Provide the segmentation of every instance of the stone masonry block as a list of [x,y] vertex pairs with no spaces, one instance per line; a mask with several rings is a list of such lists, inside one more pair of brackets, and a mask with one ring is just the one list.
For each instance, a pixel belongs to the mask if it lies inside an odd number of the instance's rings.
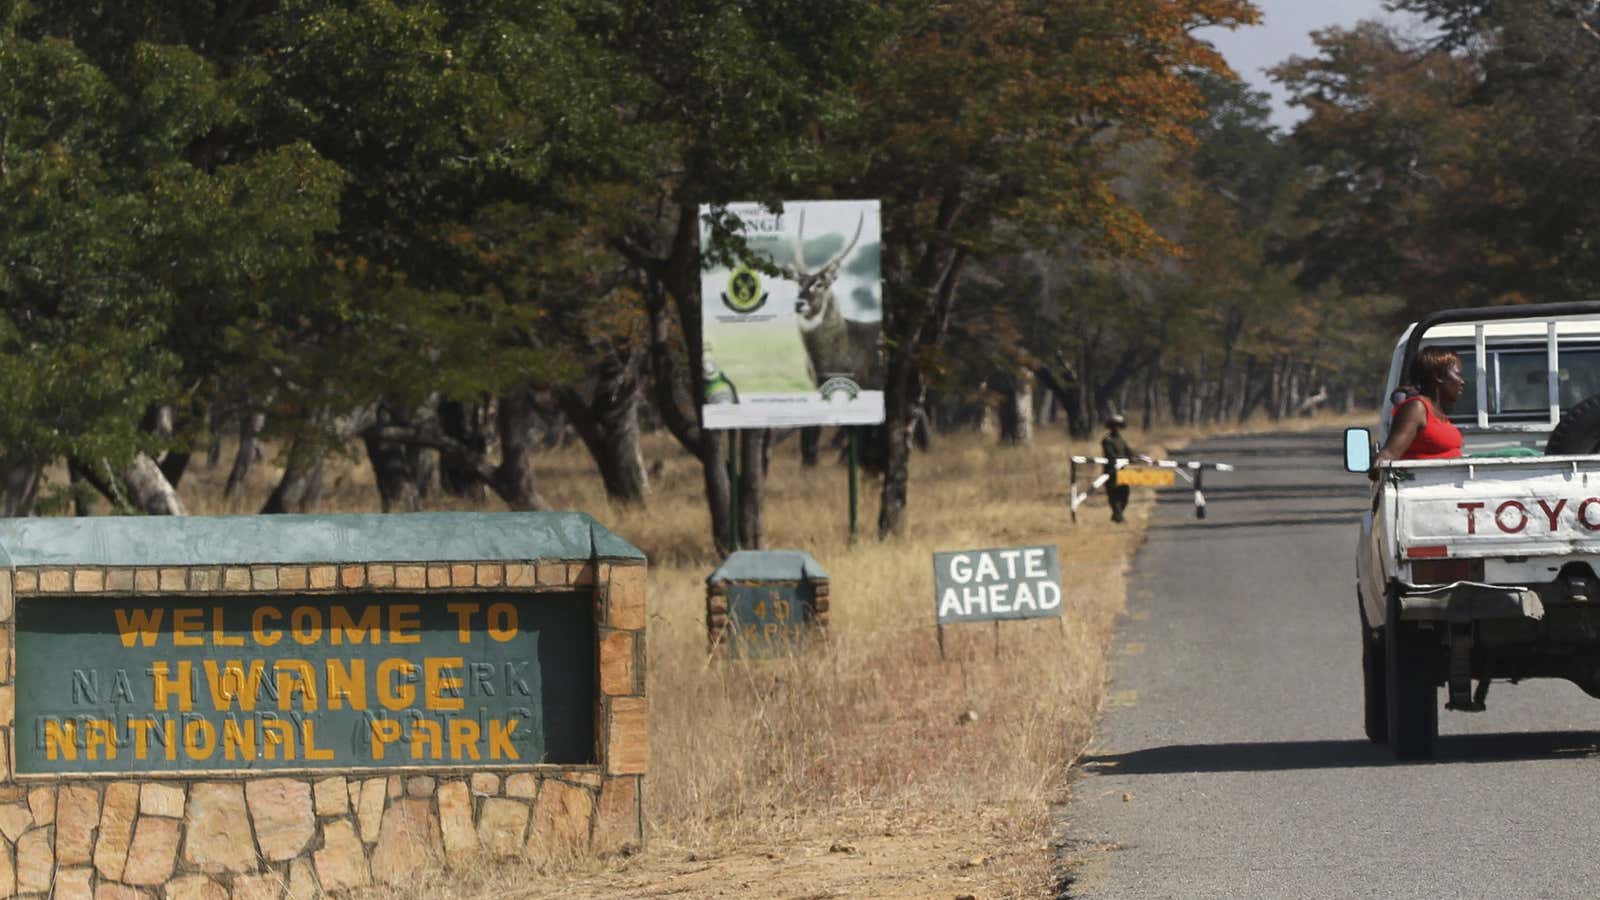
[[514,856],[522,850],[523,838],[530,816],[530,808],[525,804],[515,800],[499,798],[487,798],[483,802],[478,824],[477,837],[482,849],[496,856]]
[[85,865],[90,864],[93,845],[93,832],[98,824],[100,813],[100,794],[94,786],[84,785],[68,785],[61,789],[58,800],[57,816],[56,853],[62,866]]
[[70,572],[65,569],[50,568],[41,570],[39,574],[39,591],[46,593],[61,593],[68,592],[71,588],[71,581]]
[[0,572],[0,622],[10,622],[13,615],[15,602],[13,588],[13,576],[7,572]]
[[339,579],[341,587],[349,589],[363,587],[366,581],[366,566],[361,564],[341,566],[339,572]]
[[129,884],[145,886],[156,886],[167,882],[174,873],[180,836],[180,822],[170,818],[141,816],[138,821],[122,880]]
[[606,695],[629,695],[634,693],[634,658],[633,633],[625,631],[612,631],[603,635],[599,642],[599,671],[601,692]]
[[16,885],[18,893],[43,893],[50,890],[56,860],[52,850],[53,828],[43,828],[30,831],[20,838],[16,847]]
[[164,900],[229,900],[230,894],[228,889],[205,875],[188,875],[173,880],[164,886]]
[[502,585],[504,580],[504,566],[497,564],[477,564],[476,569],[476,585],[480,587],[498,587]]
[[274,591],[279,589],[279,574],[277,566],[265,565],[251,566],[251,589],[257,591]]
[[567,563],[567,583],[575,587],[593,587],[596,582],[596,573],[594,563]]
[[221,567],[208,566],[191,568],[189,574],[189,581],[190,589],[197,592],[213,592],[221,589],[222,581]]
[[35,826],[44,826],[53,824],[55,820],[56,800],[56,788],[52,786],[42,786],[29,789],[27,798],[30,811]]
[[172,818],[181,818],[184,812],[185,794],[181,786],[158,782],[144,782],[140,789],[140,812],[144,815],[151,815]]
[[611,565],[610,570],[608,601],[608,624],[612,627],[621,629],[638,630],[645,628],[646,622],[645,589],[646,568],[641,565]]
[[134,577],[134,590],[139,593],[151,593],[159,590],[159,583],[158,572],[154,569],[136,569]]
[[370,883],[370,871],[361,838],[357,836],[354,826],[346,819],[336,819],[325,823],[323,827],[324,846],[313,854],[316,874],[323,890],[331,893],[353,889]]
[[648,745],[646,725],[646,702],[644,698],[616,697],[609,699],[610,708],[605,757],[604,761],[607,774],[645,774],[648,762]]
[[300,855],[308,846],[315,834],[316,826],[311,787],[308,783],[290,778],[270,778],[248,781],[245,786],[245,793],[255,828],[257,842],[262,856],[271,861],[285,861]]
[[15,593],[24,594],[36,592],[38,587],[38,576],[35,570],[17,570],[13,577],[13,589]]
[[280,566],[279,571],[279,585],[281,590],[291,591],[306,590],[309,585],[309,572],[306,566]]
[[422,589],[426,587],[426,570],[424,566],[416,565],[401,565],[395,567],[395,587],[402,589]]
[[637,846],[641,843],[639,792],[639,779],[631,777],[608,778],[601,789],[593,835],[593,849],[600,853],[614,852],[628,846]]
[[223,577],[223,586],[224,590],[235,592],[249,591],[251,584],[250,569],[242,567],[229,567],[224,570]]
[[247,813],[244,792],[240,784],[233,782],[201,782],[191,788],[185,815],[186,835],[183,848],[184,861],[190,868],[207,873],[256,871],[258,856]]
[[450,569],[450,582],[452,587],[474,587],[476,582],[476,575],[475,566],[471,564],[451,564]]
[[122,567],[120,568],[107,568],[106,573],[105,590],[113,592],[131,592],[134,587],[134,569]]
[[105,574],[103,570],[96,568],[80,568],[73,571],[73,592],[78,593],[97,593],[103,591],[105,584]]
[[499,776],[489,773],[474,773],[470,779],[472,793],[476,796],[493,796],[499,794],[500,781]]
[[567,566],[565,562],[556,561],[554,562],[541,562],[537,564],[536,575],[538,585],[542,587],[550,587],[565,586],[567,582]]
[[159,589],[164,592],[181,592],[187,590],[187,569],[180,567],[163,567],[158,570]]
[[396,580],[396,567],[388,564],[369,564],[367,568],[367,583],[370,587],[380,589],[394,588]]
[[405,884],[413,879],[438,858],[442,845],[440,825],[428,799],[406,797],[394,801],[384,813],[379,837],[371,858],[373,877],[390,884]]
[[446,588],[450,586],[450,568],[446,565],[430,565],[427,569],[427,588]]
[[451,781],[438,786],[437,798],[443,842],[447,856],[453,858],[474,852],[479,848],[473,821],[473,801],[467,783],[463,781]]
[[347,815],[350,809],[350,795],[348,790],[347,781],[344,777],[335,776],[318,780],[314,785],[314,792],[316,812],[318,816],[340,816]]
[[310,589],[317,590],[327,590],[335,587],[337,572],[336,566],[326,565],[310,566],[308,572]]
[[531,587],[536,584],[535,569],[531,564],[523,563],[505,564],[505,587]]
[[118,881],[122,880],[124,867],[127,861],[139,800],[139,786],[133,782],[114,782],[106,787],[98,828],[93,860],[96,869],[103,878]]
[[594,805],[592,794],[586,789],[548,778],[543,784],[535,809],[533,826],[530,831],[526,852],[531,857],[549,854],[568,854],[587,848]]

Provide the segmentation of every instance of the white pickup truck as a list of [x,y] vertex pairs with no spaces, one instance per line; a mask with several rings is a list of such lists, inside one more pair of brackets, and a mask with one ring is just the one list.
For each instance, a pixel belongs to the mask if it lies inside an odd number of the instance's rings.
[[[1377,474],[1372,505],[1364,517],[1357,557],[1358,597],[1362,627],[1366,733],[1404,758],[1431,756],[1438,731],[1438,687],[1447,688],[1447,709],[1481,711],[1491,680],[1561,677],[1600,698],[1600,373],[1600,302],[1452,310],[1430,315],[1406,330],[1396,348],[1380,406],[1377,445],[1386,439],[1396,391],[1420,348],[1441,345],[1459,353],[1467,385],[1449,416],[1464,434],[1464,458],[1387,462]],[[1367,473],[1373,458],[1373,433],[1351,428],[1345,434],[1346,470]]]

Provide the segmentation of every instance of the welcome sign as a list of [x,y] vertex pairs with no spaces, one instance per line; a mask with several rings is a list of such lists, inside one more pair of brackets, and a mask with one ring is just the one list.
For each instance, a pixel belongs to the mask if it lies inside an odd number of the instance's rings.
[[1058,552],[1055,546],[1024,547],[940,552],[934,554],[937,618],[938,624],[1058,616],[1062,614],[1062,592]]
[[282,597],[258,605],[225,598],[100,597],[68,604],[52,597],[19,604],[16,715],[18,773],[464,766],[592,762],[595,645],[592,603],[580,594],[351,595]]

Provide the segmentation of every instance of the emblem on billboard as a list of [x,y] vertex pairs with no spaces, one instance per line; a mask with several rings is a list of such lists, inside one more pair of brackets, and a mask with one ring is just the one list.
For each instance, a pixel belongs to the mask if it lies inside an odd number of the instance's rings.
[[721,295],[722,303],[735,313],[748,314],[760,309],[767,302],[768,294],[762,290],[762,284],[759,274],[747,267],[739,267],[730,274],[726,289]]
[[826,379],[819,387],[819,394],[825,401],[832,401],[836,395],[842,395],[843,399],[852,400],[860,394],[860,386],[852,379],[842,375],[835,375]]

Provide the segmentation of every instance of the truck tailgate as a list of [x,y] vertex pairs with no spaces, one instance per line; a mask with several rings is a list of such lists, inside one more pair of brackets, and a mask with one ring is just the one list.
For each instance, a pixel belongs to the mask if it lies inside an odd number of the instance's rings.
[[1397,555],[1415,557],[1436,555],[1453,557],[1548,556],[1600,553],[1600,455],[1405,461],[1392,464],[1399,483],[1391,484]]

